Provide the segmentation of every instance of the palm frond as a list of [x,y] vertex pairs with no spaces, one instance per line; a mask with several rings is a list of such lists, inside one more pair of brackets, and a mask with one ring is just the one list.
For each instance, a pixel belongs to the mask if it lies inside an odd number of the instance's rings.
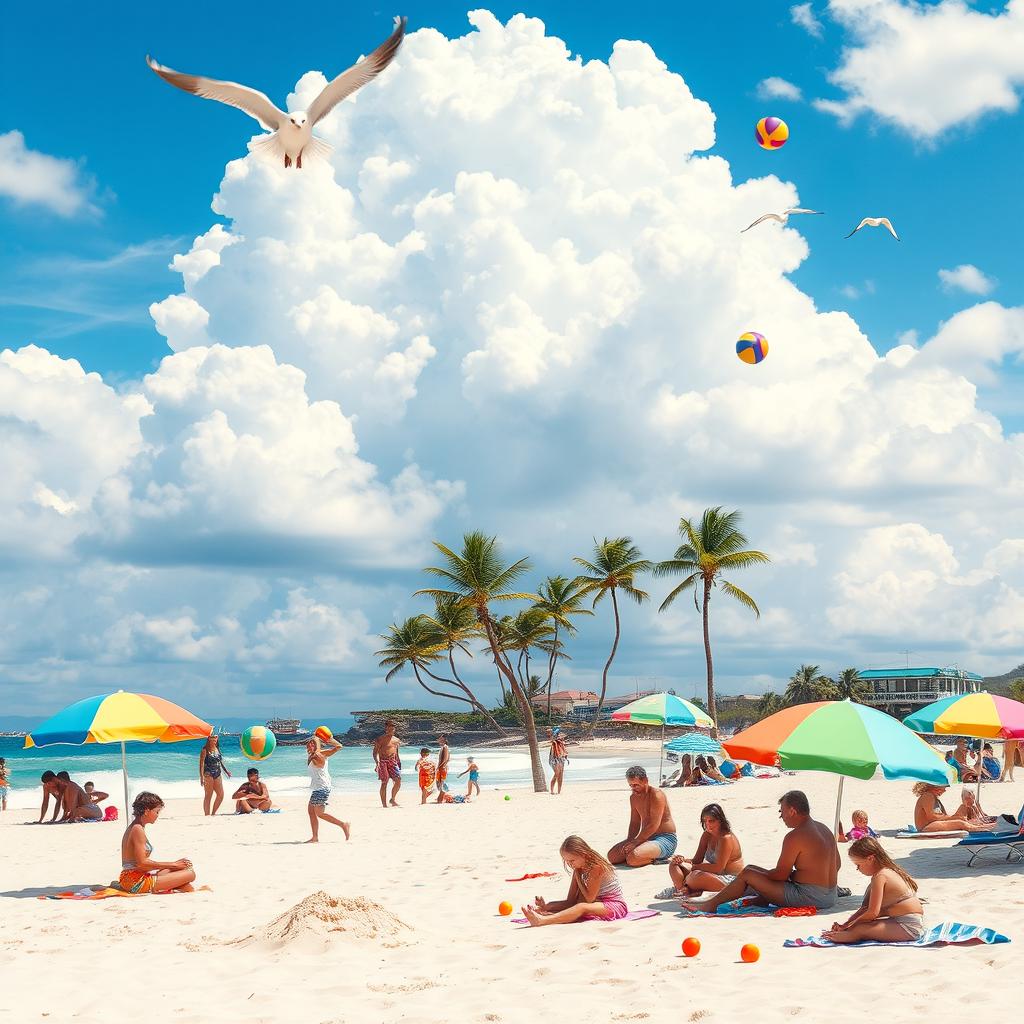
[[695,586],[696,582],[700,577],[700,572],[694,572],[674,588],[666,597],[659,608],[659,612],[666,610],[680,594]]
[[727,581],[721,580],[721,587],[724,592],[754,612],[757,617],[760,618],[760,611],[754,599],[744,591]]

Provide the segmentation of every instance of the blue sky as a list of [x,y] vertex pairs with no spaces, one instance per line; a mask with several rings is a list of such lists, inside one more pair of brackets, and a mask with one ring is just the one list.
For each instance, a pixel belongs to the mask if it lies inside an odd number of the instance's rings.
[[[793,547],[758,595],[779,617],[767,636],[727,621],[719,662],[724,688],[748,691],[780,682],[801,661],[879,664],[909,646],[926,658],[1007,669],[1020,652],[1012,629],[995,631],[990,647],[941,626],[966,586],[978,586],[983,607],[1016,607],[1016,579],[999,572],[1022,532],[1012,487],[995,501],[991,489],[1016,478],[1022,417],[1018,331],[1023,292],[1015,235],[1006,225],[1019,216],[1020,110],[1005,98],[1017,91],[1021,70],[987,49],[994,33],[1020,32],[1021,17],[1002,5],[833,0],[832,5],[752,2],[731,5],[491,4],[500,24],[522,10],[586,61],[608,62],[617,39],[642,40],[690,89],[682,99],[667,76],[643,86],[660,91],[664,123],[638,142],[661,159],[732,176],[715,186],[724,197],[750,179],[757,194],[774,197],[779,186],[763,180],[773,174],[825,213],[791,222],[807,242],[768,226],[750,249],[750,236],[714,235],[717,253],[679,256],[682,280],[719,282],[724,263],[759,250],[765,269],[720,296],[719,307],[755,310],[765,322],[793,301],[784,279],[810,299],[817,313],[846,312],[854,321],[806,320],[807,336],[770,338],[808,363],[868,358],[857,348],[856,327],[879,355],[906,343],[923,348],[916,364],[940,367],[906,399],[917,411],[875,445],[869,434],[903,398],[898,379],[856,436],[873,457],[884,448],[893,466],[834,483],[818,480],[813,465],[835,466],[856,446],[835,427],[833,453],[802,460],[782,431],[766,446],[777,454],[748,468],[719,425],[693,426],[691,393],[722,408],[718,369],[705,379],[697,356],[653,416],[665,429],[685,431],[690,448],[676,464],[671,445],[639,472],[631,455],[647,445],[642,423],[629,444],[604,432],[656,404],[655,383],[680,370],[670,349],[644,338],[612,311],[604,337],[631,348],[647,390],[618,406],[606,401],[614,362],[574,369],[548,404],[500,333],[477,355],[459,347],[465,339],[457,316],[401,320],[401,303],[324,278],[343,306],[349,300],[393,317],[405,345],[423,322],[435,355],[407,348],[399,361],[406,389],[377,396],[352,365],[333,378],[315,334],[323,307],[291,281],[292,311],[265,308],[266,269],[253,239],[263,231],[286,247],[297,243],[277,224],[273,201],[250,182],[221,184],[227,164],[244,156],[256,125],[238,111],[198,101],[161,83],[143,64],[147,52],[172,67],[247,82],[281,105],[306,71],[336,74],[388,33],[392,13],[373,6],[324,9],[314,26],[271,5],[17,5],[0,36],[0,83],[15,115],[0,133],[21,132],[26,149],[63,165],[72,214],[6,178],[0,149],[0,351],[35,344],[63,360],[76,360],[110,387],[103,408],[118,404],[107,441],[84,439],[78,461],[97,461],[86,483],[55,455],[66,427],[11,402],[19,438],[41,429],[45,442],[27,441],[19,504],[29,544],[11,543],[1,563],[8,602],[21,604],[31,576],[54,580],[67,571],[65,601],[111,608],[109,616],[60,611],[51,603],[48,625],[29,645],[0,652],[12,680],[45,680],[48,695],[87,691],[101,676],[88,634],[124,641],[118,671],[152,670],[226,706],[243,693],[270,710],[393,700],[374,685],[371,640],[392,618],[416,608],[404,595],[419,585],[429,540],[465,529],[508,530],[513,553],[539,533],[534,554],[541,571],[561,571],[595,534],[630,532],[667,555],[678,516],[720,501],[749,509],[751,542]],[[338,479],[359,480],[368,504],[356,513],[380,522],[366,555],[366,529],[336,532],[292,514],[272,527],[229,518],[231,503],[195,478],[183,427],[193,404],[162,413],[169,387],[138,382],[172,352],[148,310],[172,294],[186,294],[210,314],[200,338],[170,328],[176,350],[268,343],[277,360],[307,375],[289,394],[311,418],[299,449],[347,452]],[[640,613],[617,667],[620,688],[636,677],[699,686],[703,661],[694,643]],[[461,158],[467,169],[487,169],[457,126],[435,154],[426,141],[403,158],[435,169],[407,193],[410,205],[453,188]],[[355,186],[363,155],[341,153],[320,200],[356,193],[363,228],[396,243],[397,223]],[[351,118],[351,138],[390,160],[403,150],[397,134],[374,136],[370,88],[414,106],[416,92],[402,93],[409,43],[391,76],[399,85],[371,85]],[[840,383],[823,363],[820,373],[772,365],[777,392],[761,396],[771,419],[784,420],[786,386],[849,398],[865,381]],[[219,268],[189,284],[167,266],[220,222],[234,239]],[[427,27],[453,41],[472,32],[465,5],[433,3],[405,7],[410,34]],[[921,592],[886,590],[881,568],[876,579],[856,575],[865,553],[889,545],[911,560],[899,576],[926,576]],[[119,487],[135,495],[190,495],[188,508],[155,526],[148,510],[117,519]],[[901,67],[905,26],[932,34],[937,65],[864,78],[863,66]],[[462,437],[452,396],[488,403],[508,429]],[[592,685],[607,639],[598,629],[580,640],[572,685]],[[755,121],[767,113],[789,123],[789,145],[766,154],[752,143]],[[827,435],[836,411],[809,407],[790,432]],[[611,232],[603,241],[568,222],[565,234],[582,254],[616,249]],[[195,384],[211,403],[196,423],[220,414],[239,434],[230,399]],[[877,230],[843,237],[864,215],[889,215],[903,241]],[[956,83],[938,73],[946,46],[975,106],[960,109]],[[919,608],[897,632],[875,614],[888,603]],[[554,334],[563,337],[551,297],[527,302]],[[688,236],[687,191],[671,192],[680,221],[664,242]],[[144,393],[158,412],[134,432],[131,397]],[[347,494],[315,490],[295,500],[349,508]],[[54,531],[34,515],[89,519],[52,541]],[[419,288],[430,264],[432,286],[445,284],[433,255],[404,284]],[[483,366],[502,386],[474,396],[473,366]],[[314,327],[285,333],[275,318],[301,310]],[[305,402],[339,402],[340,415],[325,426]],[[994,71],[993,97],[970,88],[972,76]],[[516,161],[495,156],[494,174],[516,181]],[[679,338],[713,309],[680,314]],[[933,345],[925,345],[948,320],[961,325]],[[532,512],[550,518],[540,530],[523,527]],[[288,632],[300,618],[327,633]],[[590,156],[571,169],[601,176]],[[825,632],[813,617],[832,600]],[[714,145],[699,142],[714,113]],[[310,200],[310,220],[333,215]],[[768,99],[765,79],[785,80]]]

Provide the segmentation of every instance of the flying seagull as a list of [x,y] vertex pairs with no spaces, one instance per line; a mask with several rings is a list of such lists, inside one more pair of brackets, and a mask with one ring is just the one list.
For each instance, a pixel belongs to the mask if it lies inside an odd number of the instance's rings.
[[283,157],[284,167],[302,168],[303,157],[326,157],[332,149],[328,144],[312,135],[312,128],[330,113],[337,104],[373,79],[389,65],[396,55],[404,37],[407,18],[395,17],[395,28],[390,37],[369,55],[329,82],[306,111],[285,112],[277,108],[264,93],[237,83],[182,73],[161,65],[147,55],[147,64],[161,78],[186,92],[239,108],[254,118],[270,133],[257,140],[254,145],[277,158]]
[[821,215],[823,211],[815,211],[810,209],[798,208],[791,208],[784,211],[780,214],[774,213],[768,213],[761,216],[746,228],[742,229],[741,234],[745,232],[767,220],[774,220],[785,226],[790,215],[801,214],[814,214]]
[[866,226],[876,227],[883,226],[890,232],[897,241],[901,241],[900,240],[889,219],[884,217],[864,217],[856,228],[844,237],[848,238]]

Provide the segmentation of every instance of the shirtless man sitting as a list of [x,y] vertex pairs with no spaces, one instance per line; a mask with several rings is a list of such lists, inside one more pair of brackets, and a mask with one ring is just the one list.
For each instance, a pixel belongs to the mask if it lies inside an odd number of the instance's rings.
[[819,909],[831,908],[837,900],[837,879],[840,862],[838,846],[831,828],[811,818],[808,800],[803,791],[786,792],[779,800],[780,807],[779,816],[790,831],[784,839],[778,862],[774,870],[749,865],[740,872],[734,881],[707,899],[685,899],[680,901],[686,909],[714,911],[722,904],[744,896],[751,889],[761,898],[758,902],[782,907],[813,906]]
[[373,755],[376,771],[381,783],[379,793],[382,806],[386,809],[389,805],[387,798],[387,783],[392,782],[390,806],[397,807],[396,797],[401,785],[401,765],[399,753],[400,741],[395,734],[396,724],[394,720],[389,719],[384,722],[385,732],[374,742]]
[[666,795],[658,788],[651,786],[645,769],[640,766],[633,766],[626,771],[627,782],[632,792],[630,799],[631,814],[626,839],[612,847],[608,852],[608,860],[613,864],[626,864],[633,867],[645,866],[659,860],[671,857],[677,846],[677,832]]
[[255,811],[266,812],[273,806],[267,785],[260,779],[258,769],[250,768],[247,773],[247,781],[240,786],[231,797],[236,801],[236,813],[250,814]]

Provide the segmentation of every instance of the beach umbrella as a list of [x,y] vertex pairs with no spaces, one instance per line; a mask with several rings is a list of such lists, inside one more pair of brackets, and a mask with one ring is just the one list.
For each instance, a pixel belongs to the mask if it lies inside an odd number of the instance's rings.
[[730,756],[766,765],[776,765],[784,770],[816,770],[840,775],[836,809],[835,829],[838,834],[844,778],[870,779],[879,768],[886,779],[914,779],[944,786],[949,784],[950,770],[939,753],[897,719],[868,706],[845,700],[806,703],[783,709],[723,742],[722,746]]
[[662,744],[660,750],[658,780],[660,786],[664,748],[664,731],[666,726],[704,728],[714,728],[714,722],[701,708],[691,702],[670,693],[659,693],[647,695],[631,702],[613,713],[611,717],[613,721],[621,721],[649,725],[660,725],[662,729]]
[[[938,735],[955,735],[1002,741],[1024,737],[1024,703],[999,695],[982,691],[951,696],[932,703],[902,720],[906,726],[918,733]],[[981,773],[979,769],[977,788],[980,799]]]
[[126,817],[128,813],[128,779],[125,743],[130,741],[143,742],[175,742],[209,737],[214,728],[172,702],[156,696],[119,691],[115,693],[86,698],[65,708],[26,736],[24,748],[43,747],[60,744],[79,745],[94,743],[120,743],[121,748]]

